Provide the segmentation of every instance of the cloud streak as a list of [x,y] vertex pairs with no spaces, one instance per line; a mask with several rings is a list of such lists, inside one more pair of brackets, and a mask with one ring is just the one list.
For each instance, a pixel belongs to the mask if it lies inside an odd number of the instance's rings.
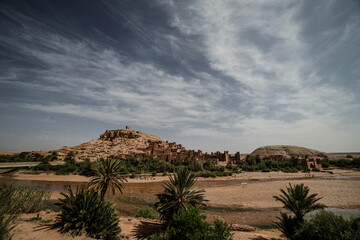
[[[98,2],[99,6],[87,5],[88,13],[98,8],[99,20],[82,24],[84,16],[65,15],[69,9],[57,9],[60,13],[64,11],[64,17],[48,17],[48,21],[42,21],[40,16],[46,9],[33,9],[30,4],[26,10],[17,9],[9,3],[2,4],[0,29],[4,31],[0,38],[1,61],[0,74],[1,90],[5,92],[2,99],[6,104],[0,107],[11,115],[10,108],[20,111],[39,112],[45,116],[52,114],[92,119],[112,124],[122,122],[155,130],[168,138],[179,137],[192,149],[193,137],[205,137],[204,143],[195,144],[206,151],[227,150],[213,148],[219,139],[228,140],[230,152],[239,150],[248,152],[261,145],[272,144],[293,144],[316,148],[325,151],[356,151],[359,146],[359,125],[357,120],[360,114],[359,77],[360,49],[358,45],[360,35],[359,4],[350,0],[341,5],[338,1],[301,1],[199,1],[190,2],[160,1],[148,6],[138,6],[134,3],[114,2]],[[9,124],[4,119],[3,126]]]

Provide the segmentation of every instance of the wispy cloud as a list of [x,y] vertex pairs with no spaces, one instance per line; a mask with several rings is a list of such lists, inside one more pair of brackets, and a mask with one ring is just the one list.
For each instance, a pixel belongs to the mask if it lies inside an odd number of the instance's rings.
[[[158,1],[151,6],[154,11],[148,11],[132,4],[103,2],[99,18],[110,22],[109,27],[91,23],[86,31],[79,28],[74,15],[49,19],[48,24],[34,14],[26,14],[11,7],[3,7],[0,13],[4,23],[0,27],[3,33],[0,37],[0,62],[0,82],[2,87],[16,92],[16,102],[8,92],[3,98],[10,108],[94,119],[110,123],[124,122],[162,131],[166,135],[178,136],[191,143],[191,136],[207,137],[200,148],[210,151],[206,146],[215,146],[218,139],[233,140],[228,149],[232,151],[241,150],[249,151],[263,144],[293,144],[317,147],[321,150],[328,151],[339,144],[339,149],[357,149],[360,139],[358,119],[360,114],[359,77],[360,49],[358,45],[360,34],[359,5],[352,1],[317,1],[234,1]],[[312,3],[319,8],[311,8]]]

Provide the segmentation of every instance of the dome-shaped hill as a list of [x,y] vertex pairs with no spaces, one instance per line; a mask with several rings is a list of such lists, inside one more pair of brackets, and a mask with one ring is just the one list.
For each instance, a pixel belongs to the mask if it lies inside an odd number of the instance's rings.
[[271,146],[265,146],[258,148],[250,154],[253,155],[258,155],[261,157],[270,157],[270,158],[274,157],[289,158],[293,157],[302,158],[306,156],[311,157],[316,157],[320,158],[329,157],[326,153],[311,149],[303,147],[286,145],[275,145]]

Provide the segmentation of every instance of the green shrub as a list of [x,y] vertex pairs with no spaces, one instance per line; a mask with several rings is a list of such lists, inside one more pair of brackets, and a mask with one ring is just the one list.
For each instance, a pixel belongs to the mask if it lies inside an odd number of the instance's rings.
[[153,173],[152,171],[152,175],[154,178],[157,174],[157,172],[155,170]]
[[282,172],[287,173],[296,173],[299,171],[295,168],[291,168],[287,167],[283,169],[282,170],[281,168]]
[[203,166],[200,162],[193,160],[191,160],[188,164],[187,166],[190,171],[197,172],[202,171],[204,170]]
[[140,209],[138,213],[135,217],[138,218],[143,218],[156,219],[157,217],[155,212],[154,211],[154,210],[148,208],[146,209]]
[[262,172],[270,172],[272,170],[268,169],[263,169]]
[[330,212],[322,210],[314,215],[312,215],[310,220],[303,223],[296,233],[294,239],[297,240],[303,239],[312,240],[345,240],[360,239],[360,217],[356,218],[351,218],[347,220],[342,217]]
[[74,165],[76,163],[75,158],[75,153],[72,151],[68,153],[64,160],[64,162],[69,164]]
[[205,171],[197,173],[197,177],[201,177],[208,178],[210,177],[215,178],[216,176],[217,175],[213,172],[208,171]]
[[329,159],[327,158],[325,158],[321,160],[322,167],[324,168],[328,168],[330,165]]
[[57,151],[53,151],[51,154],[50,159],[52,161],[58,160],[58,152]]
[[50,157],[44,157],[40,159],[40,164],[46,165],[50,163]]
[[24,202],[20,200],[15,197],[16,193],[16,188],[11,185],[9,186],[2,186],[2,187],[0,191],[0,239],[4,239],[10,237],[9,234],[11,230],[15,227],[13,223],[16,219],[20,211],[19,211],[23,203]]
[[50,198],[51,192],[47,190],[38,188],[25,188],[23,189],[19,189],[19,193],[17,197],[17,198],[24,199],[24,202],[23,207],[21,211],[24,213],[32,213],[40,211],[43,209],[45,200],[47,200]]
[[214,172],[215,174],[215,176],[232,176],[232,172]]
[[88,158],[81,162],[77,163],[78,167],[78,168],[77,172],[81,175],[88,176],[88,177],[97,175],[96,174],[96,171],[93,166],[93,165]]
[[135,177],[136,179],[136,174],[134,173],[133,172],[130,176],[130,178],[134,179]]
[[0,162],[38,162],[43,160],[43,158],[45,157],[38,153],[24,152],[22,152],[18,154],[0,154]]
[[9,233],[14,226],[13,222],[15,221],[20,213],[36,212],[41,210],[45,199],[49,198],[51,192],[41,189],[23,188],[19,188],[12,185],[2,184],[0,186],[0,239],[5,239],[9,237]]
[[312,168],[311,172],[312,171],[317,172],[320,172],[320,169],[316,168]]
[[243,165],[242,168],[243,171],[252,172],[257,170],[258,168],[255,166],[247,165]]
[[286,213],[281,212],[281,217],[277,217],[280,221],[275,223],[275,224],[277,227],[284,235],[287,239],[291,239],[294,240],[294,237],[296,232],[299,227],[299,222],[295,217],[287,215]]
[[218,219],[214,221],[214,226],[204,221],[206,217],[200,214],[199,210],[196,208],[191,207],[191,208],[182,211],[174,216],[172,223],[169,229],[162,238],[157,239],[170,240],[229,240],[233,239],[233,234],[231,233],[231,229],[229,225],[219,220]]
[[119,221],[118,216],[114,207],[109,201],[101,199],[101,197],[93,190],[89,190],[82,188],[77,190],[74,194],[71,188],[68,189],[69,193],[61,193],[65,197],[55,204],[60,207],[60,212],[53,227],[58,227],[61,233],[66,233],[70,232],[72,236],[78,236],[85,232],[87,236],[99,239],[119,239],[118,234],[121,230],[118,225]]
[[333,160],[329,160],[329,164],[332,166],[334,166],[344,168],[360,168],[360,158],[355,158],[351,159],[345,159]]
[[203,165],[203,168],[208,171],[212,171],[212,172],[217,170],[218,168],[212,161],[208,159]]
[[201,215],[198,210],[194,208],[190,208],[189,210],[180,212],[180,214],[174,216],[174,220],[169,230],[169,239],[202,239],[206,240],[215,239],[232,239],[232,236],[230,228],[227,224],[222,222],[219,220],[215,220],[215,227],[213,227],[209,224],[204,221],[206,217]]

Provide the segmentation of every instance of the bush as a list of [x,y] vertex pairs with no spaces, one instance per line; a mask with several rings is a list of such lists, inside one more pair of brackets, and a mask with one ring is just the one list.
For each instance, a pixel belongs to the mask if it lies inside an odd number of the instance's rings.
[[88,158],[81,162],[77,163],[78,167],[78,168],[77,172],[81,175],[88,176],[88,177],[97,175],[96,174],[96,173],[95,169],[94,169],[92,164]]
[[133,172],[130,176],[130,178],[134,179],[135,177],[136,179],[136,174],[134,173]]
[[218,176],[232,176],[232,173],[230,172],[215,172],[215,175]]
[[0,239],[4,239],[8,237],[11,230],[14,228],[13,223],[17,217],[20,212],[19,210],[22,206],[23,202],[15,197],[16,193],[16,188],[11,185],[9,186],[2,186],[2,188],[0,191]]
[[205,170],[203,169],[203,165],[200,162],[193,160],[189,162],[187,166],[190,171],[197,172]]
[[74,165],[76,163],[75,158],[75,153],[72,151],[68,153],[64,160],[64,162],[70,164]]
[[233,234],[231,233],[231,229],[229,225],[219,220],[218,219],[214,221],[214,226],[204,221],[206,217],[200,214],[198,208],[191,208],[182,211],[178,214],[174,216],[172,223],[167,233],[165,233],[164,237],[159,239],[168,240],[229,240],[233,239]]
[[320,169],[316,168],[312,168],[311,172],[312,171],[317,172],[320,172]]
[[210,177],[215,178],[216,176],[217,175],[213,172],[208,171],[205,171],[197,173],[197,177],[201,177],[208,178]]
[[333,213],[326,211],[322,210],[314,215],[312,215],[310,220],[303,223],[300,228],[296,233],[294,239],[297,240],[303,239],[312,240],[345,240],[360,239],[360,217],[356,218],[351,218],[348,220],[344,219],[342,216],[338,216]]
[[332,166],[334,166],[344,168],[360,168],[360,158],[355,158],[351,159],[345,159],[333,160],[329,160],[329,164]]
[[23,188],[19,188],[12,185],[1,184],[0,189],[0,239],[5,239],[9,237],[9,233],[14,226],[13,223],[17,218],[20,213],[25,213],[36,212],[41,210],[43,206],[44,200],[48,199],[50,195],[50,192],[42,189]]
[[140,209],[140,210],[136,216],[134,217],[139,218],[143,218],[156,219],[157,217],[155,212],[151,209]]
[[325,158],[321,160],[322,167],[324,168],[328,168],[330,165],[329,159],[327,158]]
[[218,170],[218,168],[212,161],[208,159],[203,165],[203,168],[206,170],[214,172],[214,171]]
[[109,201],[101,199],[101,197],[93,190],[89,190],[82,188],[77,190],[74,194],[71,188],[68,188],[69,193],[61,193],[65,198],[58,200],[61,202],[55,203],[59,207],[61,212],[58,216],[54,227],[58,227],[61,233],[66,233],[70,232],[72,236],[78,236],[85,232],[87,236],[99,239],[119,239],[117,235],[121,232],[121,230],[118,225],[119,221],[118,216],[114,207]]
[[285,213],[281,212],[281,217],[277,217],[280,221],[275,223],[275,224],[277,227],[284,235],[287,239],[294,239],[294,238],[296,231],[299,227],[299,223],[295,217],[287,215],[287,213]]
[[154,178],[157,174],[157,172],[155,170],[153,173],[152,171],[152,175]]
[[270,172],[272,170],[268,169],[263,169],[262,172]]
[[283,169],[282,170],[281,168],[282,172],[287,173],[296,173],[299,171],[295,168],[291,168],[287,167]]
[[243,165],[242,168],[243,172],[244,171],[252,172],[258,170],[257,166]]

